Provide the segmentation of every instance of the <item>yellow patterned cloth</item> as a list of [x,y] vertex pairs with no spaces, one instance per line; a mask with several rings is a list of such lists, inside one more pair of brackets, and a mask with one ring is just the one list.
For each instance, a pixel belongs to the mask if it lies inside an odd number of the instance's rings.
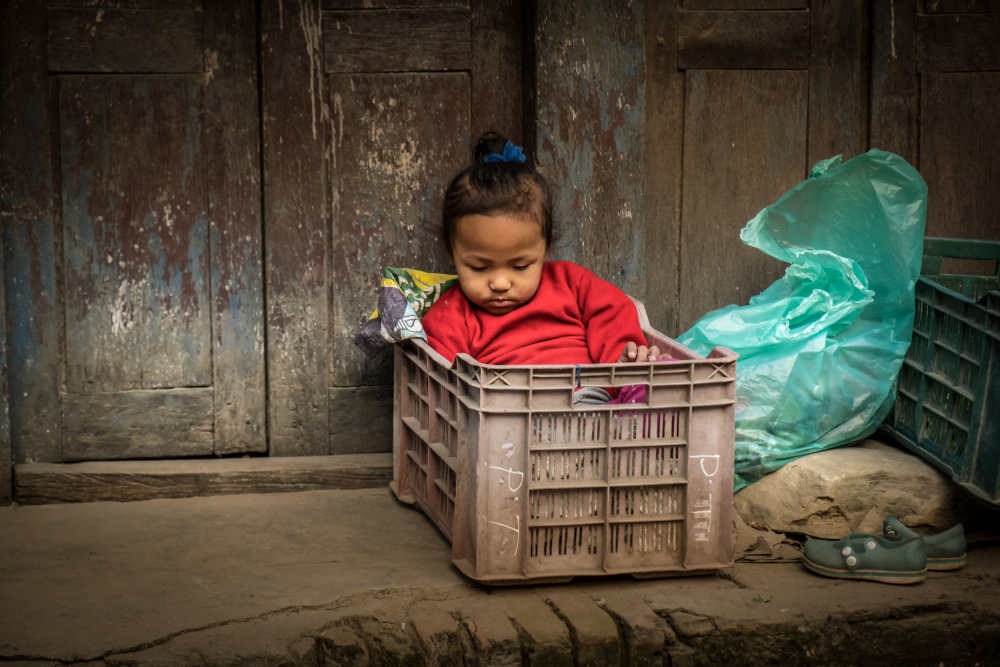
[[439,297],[458,282],[456,275],[432,273],[412,269],[391,267],[385,269],[379,290],[377,307],[355,338],[355,344],[369,356],[373,357],[390,345],[411,338],[427,339],[419,320]]

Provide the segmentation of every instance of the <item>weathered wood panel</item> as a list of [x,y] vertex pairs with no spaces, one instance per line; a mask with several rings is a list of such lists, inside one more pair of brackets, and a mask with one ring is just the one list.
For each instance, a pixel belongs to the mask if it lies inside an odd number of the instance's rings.
[[871,58],[871,97],[869,105],[869,146],[896,153],[916,166],[917,83],[915,45],[916,41],[916,0],[888,0],[871,4],[871,37],[870,44]]
[[680,13],[677,36],[678,62],[679,69],[805,69],[809,67],[810,45],[810,18],[808,12],[796,11],[713,11],[697,12],[685,11]]
[[2,223],[7,321],[8,367],[11,419],[11,444],[15,461],[59,461],[61,443],[59,416],[60,371],[52,146],[45,62],[45,17],[43,4],[32,0],[14,0],[0,3],[0,172],[0,212]]
[[18,503],[28,505],[75,502],[124,501],[249,493],[269,493],[320,490],[374,488],[388,485],[392,478],[392,463],[390,454],[270,458],[248,458],[178,461],[120,461],[61,464],[27,464],[17,466],[15,472],[15,498]]
[[213,452],[214,439],[213,435],[214,415],[213,392],[211,388],[119,392],[104,394],[64,394],[63,399],[63,461],[205,456]]
[[995,70],[1000,69],[1000,13],[918,16],[917,35],[917,67],[920,72],[961,72]]
[[12,471],[13,455],[11,441],[7,360],[7,347],[6,306],[4,278],[4,252],[0,252],[0,506],[6,506],[11,504],[13,496],[12,483]]
[[684,138],[684,171],[680,265],[679,328],[682,333],[708,311],[734,303],[743,305],[782,275],[786,265],[742,244],[738,234],[748,220],[806,177],[808,72],[693,71],[687,73]]
[[1000,141],[1000,72],[925,74],[921,78],[920,171],[929,187],[926,235],[1000,240],[1000,224],[996,215],[1000,207],[1000,164],[997,160]]
[[645,198],[645,242],[646,289],[644,295],[633,295],[642,300],[653,326],[670,336],[678,336],[677,269],[681,249],[679,243],[680,203],[684,77],[677,69],[677,1],[647,2],[644,40],[646,72],[645,85],[646,90],[643,173]]
[[[393,413],[393,385],[378,385],[376,386],[340,387],[331,387],[330,442],[330,454],[356,454],[392,451]],[[391,357],[391,350],[382,353]]]
[[424,7],[429,8],[451,7],[456,8],[465,8],[469,0],[323,0],[323,9],[329,10],[346,9],[379,9]]
[[942,13],[950,14],[961,13],[974,13],[993,12],[997,11],[997,5],[996,0],[925,0],[927,14]]
[[57,0],[46,3],[51,7],[55,6],[64,7],[94,7],[128,9],[187,9],[194,10],[200,8],[201,0]]
[[207,165],[210,228],[213,377],[215,392],[215,453],[266,452],[266,388],[264,346],[264,308],[260,166],[256,4],[255,0],[212,0],[205,3],[206,47],[213,65],[205,90],[205,150]]
[[260,5],[265,252],[268,336],[267,340],[270,455],[275,456],[326,454],[329,448],[328,417],[329,321],[328,246],[326,153],[329,112],[322,69],[320,1],[316,0],[286,0],[280,3],[266,2]]
[[809,6],[807,0],[684,0],[684,10],[764,10],[787,9],[805,9]]
[[201,12],[176,10],[90,9],[57,8],[48,11],[48,67],[53,72],[109,72],[188,73],[204,71],[204,36]]
[[212,378],[207,205],[208,200],[201,118],[203,102],[201,76],[117,77],[65,77],[60,80],[61,172],[66,275],[66,382],[69,393],[103,392],[129,389],[210,385]]
[[643,138],[645,74],[643,52],[644,3],[575,3],[571,12],[560,8],[560,3],[546,0],[538,3],[537,56],[538,135],[535,150],[540,172],[551,182],[556,223],[555,259],[572,259],[636,297],[646,293],[646,246],[642,173],[645,148]]
[[523,122],[524,118],[523,51],[522,17],[520,0],[476,0],[472,10],[472,52],[471,56],[472,114],[471,136],[474,141],[487,131],[494,130],[506,136],[517,145],[524,146]]
[[392,355],[384,354],[371,361],[354,345],[353,338],[374,307],[382,272],[386,266],[402,266],[444,272],[449,267],[440,238],[440,208],[447,182],[469,162],[469,76],[464,73],[429,74],[343,75],[329,77],[329,90],[333,132],[331,161],[333,289],[332,333],[334,361],[333,386],[350,386],[391,383]]
[[813,0],[810,9],[810,59],[809,68],[808,165],[838,154],[846,160],[867,150],[867,89],[868,85],[867,38],[865,32],[868,4],[865,0]]
[[470,13],[464,9],[428,9],[422,10],[346,11],[323,12],[324,71],[331,73],[345,73],[468,70],[471,63]]

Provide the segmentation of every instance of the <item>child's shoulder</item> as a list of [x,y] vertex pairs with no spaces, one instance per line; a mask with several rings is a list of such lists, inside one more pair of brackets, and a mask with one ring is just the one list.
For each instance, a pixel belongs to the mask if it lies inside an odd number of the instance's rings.
[[591,271],[573,262],[565,260],[547,261],[543,270],[555,275],[576,277],[581,276],[596,276]]

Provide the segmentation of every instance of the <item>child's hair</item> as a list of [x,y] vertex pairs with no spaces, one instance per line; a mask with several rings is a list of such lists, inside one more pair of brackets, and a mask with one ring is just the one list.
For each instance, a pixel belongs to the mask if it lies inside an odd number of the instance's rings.
[[451,256],[456,223],[462,217],[475,214],[484,215],[509,214],[519,216],[539,223],[548,250],[553,244],[553,222],[549,190],[545,179],[532,167],[520,161],[497,160],[495,156],[503,156],[509,142],[505,137],[491,131],[482,135],[475,147],[473,163],[453,178],[446,191],[443,206],[443,239],[447,253]]

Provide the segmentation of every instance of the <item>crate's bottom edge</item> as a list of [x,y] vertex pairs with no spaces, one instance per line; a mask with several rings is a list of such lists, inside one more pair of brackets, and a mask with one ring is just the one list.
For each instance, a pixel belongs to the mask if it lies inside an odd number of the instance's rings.
[[959,479],[965,475],[960,465],[956,470],[955,465],[938,456],[933,452],[917,444],[909,435],[890,425],[883,425],[885,432],[913,454],[936,468],[952,482],[980,502],[994,509],[1000,509],[1000,492],[996,492],[991,495],[987,490],[968,481]]
[[394,480],[389,483],[389,488],[400,502],[413,506],[417,506],[417,498],[411,494],[401,494],[398,483]]
[[723,563],[707,563],[691,568],[680,566],[670,569],[628,570],[574,571],[563,574],[547,573],[535,575],[529,574],[519,576],[493,575],[477,576],[473,564],[466,559],[452,559],[452,562],[463,575],[477,582],[493,586],[507,586],[561,583],[567,583],[578,577],[606,577],[626,575],[636,579],[649,579],[694,576],[707,576],[732,566],[733,562]]

